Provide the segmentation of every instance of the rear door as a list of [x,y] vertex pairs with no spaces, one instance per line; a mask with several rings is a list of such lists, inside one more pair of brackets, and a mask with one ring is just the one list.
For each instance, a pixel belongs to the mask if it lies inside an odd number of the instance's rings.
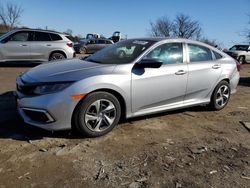
[[50,33],[45,32],[35,31],[34,34],[33,41],[31,45],[31,58],[35,60],[48,60],[50,52],[53,47],[53,42],[52,44],[51,38],[49,34]]
[[209,97],[209,95],[213,90],[220,77],[222,69],[221,68],[220,60],[218,58],[218,60],[213,57],[212,51],[208,48],[207,47],[196,44],[188,43],[187,45],[186,43],[187,54],[189,58],[188,69],[189,74],[188,75],[188,79],[187,90],[186,95],[184,101],[185,103],[189,103],[189,102],[193,103],[201,101]]
[[3,56],[5,60],[29,60],[30,58],[30,41],[31,33],[28,31],[20,31],[11,35],[5,39],[4,38],[4,42],[1,45],[1,51]]

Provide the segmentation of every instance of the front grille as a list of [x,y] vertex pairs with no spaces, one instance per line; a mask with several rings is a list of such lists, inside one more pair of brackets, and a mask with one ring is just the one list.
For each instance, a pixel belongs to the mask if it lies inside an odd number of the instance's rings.
[[24,113],[30,120],[41,123],[49,123],[54,122],[54,120],[50,114],[44,110],[41,110],[33,109],[24,108],[22,109]]

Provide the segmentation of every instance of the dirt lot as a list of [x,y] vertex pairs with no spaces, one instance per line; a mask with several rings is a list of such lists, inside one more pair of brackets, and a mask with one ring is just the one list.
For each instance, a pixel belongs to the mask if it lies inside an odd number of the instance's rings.
[[12,92],[15,88],[15,77],[21,72],[32,68],[25,65],[19,66],[1,65],[0,71],[0,187],[128,187],[132,188],[147,187],[158,187],[191,188],[200,187],[219,188],[223,187],[242,188],[250,188],[250,133],[239,121],[250,121],[250,64],[242,66],[240,83],[237,94],[232,96],[231,100],[226,108],[218,112],[209,111],[204,107],[197,107],[129,120],[121,124],[108,135],[94,139],[80,138],[68,131],[52,133],[37,129],[23,123],[15,111],[15,102]]

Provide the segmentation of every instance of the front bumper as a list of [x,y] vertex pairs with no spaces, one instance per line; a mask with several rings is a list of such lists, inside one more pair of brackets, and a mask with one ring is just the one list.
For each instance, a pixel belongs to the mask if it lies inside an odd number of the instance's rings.
[[19,113],[23,119],[25,123],[44,129],[49,130],[62,130],[71,129],[71,125],[72,117],[74,110],[78,102],[73,100],[68,96],[64,96],[60,93],[56,93],[44,95],[36,96],[23,96],[21,92],[16,91],[17,108]]

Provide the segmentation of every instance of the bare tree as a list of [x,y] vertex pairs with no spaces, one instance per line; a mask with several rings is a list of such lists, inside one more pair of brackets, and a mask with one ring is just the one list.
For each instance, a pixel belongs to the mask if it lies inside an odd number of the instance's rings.
[[248,15],[249,19],[248,24],[249,28],[246,29],[246,37],[249,43],[250,43],[250,14]]
[[167,18],[169,17],[162,17],[157,19],[154,23],[152,22],[150,23],[151,27],[150,32],[152,36],[161,37],[173,37],[190,38],[197,39],[201,37],[201,32],[202,30],[198,21],[192,20],[189,16],[182,14],[180,14],[176,16],[175,20],[172,21]]
[[198,21],[193,20],[188,16],[183,14],[179,14],[178,16],[177,14],[175,21],[174,19],[173,35],[177,37],[185,38],[189,38],[198,39],[201,37],[201,32],[202,30]]
[[17,26],[20,22],[20,18],[23,11],[23,10],[20,5],[15,4],[11,3],[7,3],[6,6],[0,5],[0,20],[7,30],[10,30]]
[[200,41],[207,44],[217,48],[221,48],[221,44],[218,43],[215,39],[211,39],[204,37],[200,38],[199,41]]
[[173,25],[171,21],[167,18],[169,17],[160,17],[162,18],[158,18],[155,23],[151,22],[150,21],[151,29],[151,35],[155,37],[170,37],[172,34],[173,29]]
[[71,29],[67,29],[64,33],[65,33],[72,36],[73,35],[73,31]]

